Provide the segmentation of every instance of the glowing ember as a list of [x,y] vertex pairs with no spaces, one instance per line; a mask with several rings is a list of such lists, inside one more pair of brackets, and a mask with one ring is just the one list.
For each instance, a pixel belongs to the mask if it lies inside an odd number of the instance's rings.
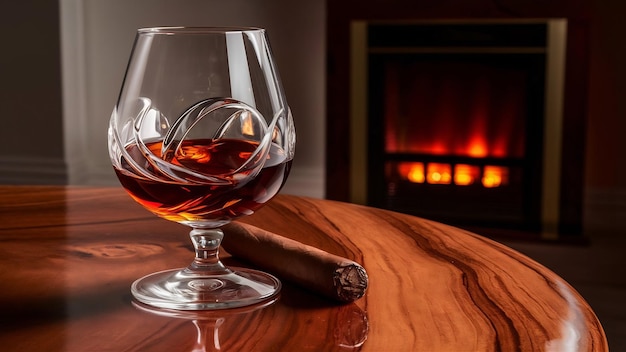
[[479,167],[464,164],[460,164],[455,166],[454,173],[454,184],[462,186],[473,184],[478,176],[479,172]]
[[451,184],[451,167],[449,164],[433,163],[428,163],[427,168],[426,181],[430,184]]
[[[414,162],[402,162],[397,164],[397,171],[402,178],[413,183],[444,184],[453,184],[459,186],[466,186],[475,184],[479,179],[484,188],[493,188],[508,184],[508,168],[497,166],[485,166],[483,170],[481,179],[480,167],[475,165],[461,164],[454,165],[442,163],[430,163]],[[454,167],[454,173],[451,172]]]
[[414,183],[424,183],[425,179],[424,171],[424,167],[422,163],[414,163],[410,169],[408,174],[407,177],[408,180]]
[[508,182],[508,169],[504,167],[492,166],[486,166],[484,170],[482,179],[482,183],[484,187],[489,188],[498,187]]

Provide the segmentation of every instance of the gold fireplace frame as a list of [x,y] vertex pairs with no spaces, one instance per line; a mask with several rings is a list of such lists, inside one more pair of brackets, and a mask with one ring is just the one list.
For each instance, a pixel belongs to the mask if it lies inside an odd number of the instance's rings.
[[[352,21],[350,32],[350,161],[350,201],[359,204],[367,204],[368,162],[367,150],[368,142],[368,106],[368,55],[374,53],[546,53],[546,65],[544,113],[543,162],[541,209],[541,236],[545,239],[556,239],[558,235],[558,225],[560,221],[561,161],[564,89],[567,30],[567,20],[559,18],[547,19],[483,19],[404,21]],[[373,24],[479,24],[547,24],[546,45],[538,47],[506,47],[502,48],[486,47],[456,47],[434,48],[427,47],[411,48],[384,48],[368,47],[368,25]]]

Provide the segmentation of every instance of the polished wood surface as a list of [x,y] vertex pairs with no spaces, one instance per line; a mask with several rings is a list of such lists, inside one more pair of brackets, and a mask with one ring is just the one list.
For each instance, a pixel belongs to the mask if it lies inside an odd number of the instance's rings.
[[[346,203],[280,195],[254,215],[241,220],[356,261],[364,265],[369,275],[369,288],[365,296],[352,304],[337,304],[285,282],[279,299],[264,306],[236,310],[201,313],[157,311],[132,303],[129,287],[134,280],[150,272],[188,265],[193,255],[186,227],[157,218],[133,202],[121,188],[85,188],[1,186],[0,197],[0,351],[213,351],[517,351],[607,351],[608,347],[602,327],[588,304],[569,284],[543,266],[502,245],[460,229],[406,215]],[[245,265],[223,254],[227,264]]]

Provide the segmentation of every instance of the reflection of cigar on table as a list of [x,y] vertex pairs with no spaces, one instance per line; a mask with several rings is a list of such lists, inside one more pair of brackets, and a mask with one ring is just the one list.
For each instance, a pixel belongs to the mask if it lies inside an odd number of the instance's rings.
[[367,288],[368,278],[365,269],[359,264],[353,261],[278,235],[250,225],[238,222],[234,222],[227,225],[222,228],[225,234],[222,245],[225,250],[234,256],[247,261],[284,279],[300,285],[333,299],[345,302],[351,302],[363,296]]

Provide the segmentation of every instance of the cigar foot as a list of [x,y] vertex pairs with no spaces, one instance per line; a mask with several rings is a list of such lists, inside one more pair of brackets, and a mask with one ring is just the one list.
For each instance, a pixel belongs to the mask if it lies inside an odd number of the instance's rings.
[[350,302],[360,298],[365,294],[368,284],[368,277],[366,271],[362,266],[355,263],[350,263],[335,270],[333,281],[337,291],[337,298],[342,301]]

